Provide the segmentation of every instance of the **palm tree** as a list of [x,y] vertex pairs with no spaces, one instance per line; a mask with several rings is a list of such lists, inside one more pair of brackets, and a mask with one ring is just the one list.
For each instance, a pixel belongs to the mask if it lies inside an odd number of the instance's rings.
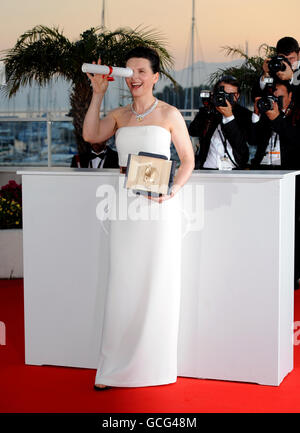
[[238,56],[244,60],[240,66],[233,66],[223,69],[218,69],[217,71],[210,75],[209,84],[212,86],[220,79],[222,75],[233,75],[241,84],[241,94],[244,99],[246,105],[251,104],[251,93],[252,89],[262,73],[263,60],[276,54],[276,49],[266,44],[262,44],[258,50],[258,56],[254,56],[250,57],[242,48],[238,47],[238,48],[226,46],[221,49],[225,51],[227,56]]
[[72,86],[70,95],[71,115],[73,119],[74,130],[79,152],[85,152],[89,145],[82,139],[82,128],[84,117],[89,105],[92,94],[92,90],[86,75],[81,72],[81,67],[84,62],[90,63],[100,56],[103,64],[125,66],[124,56],[130,49],[141,45],[156,49],[161,59],[162,73],[174,82],[168,72],[173,65],[173,58],[168,52],[161,36],[152,30],[138,28],[134,30],[129,28],[120,28],[115,31],[109,31],[103,27],[91,28],[82,33],[79,40],[72,42],[64,36],[62,31],[57,28],[51,28],[39,25],[21,35],[13,48],[5,51],[4,61],[7,74],[7,85],[4,91],[9,98],[15,95],[21,86],[31,84],[35,81],[42,86],[46,85],[53,78],[60,76],[71,82]]

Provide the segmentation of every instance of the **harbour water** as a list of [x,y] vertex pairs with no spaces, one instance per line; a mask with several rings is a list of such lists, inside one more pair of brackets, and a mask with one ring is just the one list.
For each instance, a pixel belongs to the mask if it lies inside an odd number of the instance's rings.
[[[78,152],[72,124],[71,120],[51,121],[51,130],[50,135],[47,118],[40,118],[37,120],[33,118],[24,120],[16,115],[14,118],[0,118],[0,166],[45,166],[50,165],[57,166],[69,166],[73,155]],[[51,161],[48,160],[50,155]]]

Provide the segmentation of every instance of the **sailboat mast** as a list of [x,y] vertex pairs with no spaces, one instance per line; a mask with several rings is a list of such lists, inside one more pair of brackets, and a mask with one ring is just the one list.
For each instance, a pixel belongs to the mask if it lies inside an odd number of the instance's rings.
[[105,27],[105,0],[102,0],[102,8],[101,23],[102,27]]

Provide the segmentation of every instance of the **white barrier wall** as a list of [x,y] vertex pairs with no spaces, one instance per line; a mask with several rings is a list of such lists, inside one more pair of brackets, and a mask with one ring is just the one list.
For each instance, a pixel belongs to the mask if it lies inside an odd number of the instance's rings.
[[[268,385],[278,385],[293,368],[293,324],[294,214],[295,172],[211,171],[195,171],[181,192],[183,211],[182,292],[178,355],[178,376],[253,382]],[[100,198],[96,196],[97,187],[106,184],[117,186],[120,176],[118,170],[104,170],[52,168],[22,170],[23,198],[25,333],[26,364],[40,365],[44,364],[91,368],[97,368],[108,265],[108,246],[107,223],[100,223],[96,216],[96,208]]]

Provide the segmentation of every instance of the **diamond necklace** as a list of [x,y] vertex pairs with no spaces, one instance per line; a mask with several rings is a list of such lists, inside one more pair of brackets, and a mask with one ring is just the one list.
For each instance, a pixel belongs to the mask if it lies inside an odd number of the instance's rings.
[[154,102],[148,110],[143,113],[139,114],[135,111],[133,107],[133,103],[131,103],[130,108],[131,106],[131,110],[136,116],[136,120],[140,122],[144,119],[144,117],[152,112],[156,107],[158,103],[158,99],[156,97]]

